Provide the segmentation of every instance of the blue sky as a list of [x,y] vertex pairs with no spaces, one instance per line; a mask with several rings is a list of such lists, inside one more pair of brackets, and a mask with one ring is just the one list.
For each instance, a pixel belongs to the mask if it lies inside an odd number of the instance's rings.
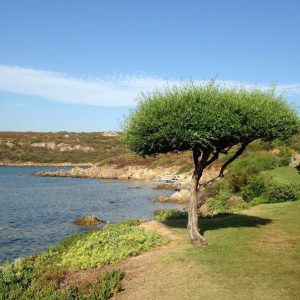
[[215,78],[227,84],[240,84],[265,86],[276,83],[279,90],[285,92],[287,99],[300,103],[300,2],[295,0],[279,1],[274,0],[252,1],[209,0],[203,1],[182,0],[124,1],[78,1],[74,0],[30,1],[0,0],[0,130],[35,131],[55,131],[59,130],[84,131],[118,130],[120,122],[129,109],[135,106],[134,100],[141,91],[145,91],[186,80],[202,81]]

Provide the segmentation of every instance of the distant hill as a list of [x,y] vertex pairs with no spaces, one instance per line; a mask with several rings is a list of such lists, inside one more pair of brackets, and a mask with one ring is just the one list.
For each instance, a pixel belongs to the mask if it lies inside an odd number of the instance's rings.
[[[176,153],[171,153],[150,157],[144,158],[137,155],[125,148],[121,140],[122,133],[116,132],[93,132],[87,133],[65,132],[47,132],[43,133],[37,132],[0,132],[0,164],[16,164],[33,163],[62,164],[66,163],[79,164],[96,163],[100,165],[109,164],[113,164],[121,168],[126,165],[135,165],[151,167],[182,166],[182,171],[186,171],[192,168],[192,160],[190,152]],[[255,142],[249,147],[249,151],[269,151],[274,150],[277,146],[282,147],[282,144],[259,142]],[[298,153],[300,149],[300,136],[296,136],[291,142],[283,145]]]
[[180,154],[172,153],[149,158],[143,158],[133,153],[125,148],[120,138],[122,133],[114,132],[96,132],[86,133],[64,132],[47,132],[43,133],[37,132],[0,132],[0,163],[5,164],[39,163],[58,164],[68,163],[81,164],[91,163],[106,164],[114,164],[121,167],[125,165],[145,165],[149,167],[179,165],[191,166],[192,162],[189,152]]

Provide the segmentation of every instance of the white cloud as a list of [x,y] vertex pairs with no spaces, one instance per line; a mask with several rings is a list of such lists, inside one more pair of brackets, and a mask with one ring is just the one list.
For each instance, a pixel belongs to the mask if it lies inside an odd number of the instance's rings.
[[[55,101],[66,103],[72,103],[105,106],[129,106],[135,104],[134,99],[143,91],[148,91],[168,85],[178,84],[183,81],[173,80],[168,80],[157,77],[138,75],[112,77],[96,79],[92,79],[76,78],[66,74],[54,72],[38,70],[13,66],[0,65],[0,90],[43,97]],[[300,84],[277,85],[277,90],[288,95],[300,95]],[[228,85],[240,85],[243,83],[232,81],[220,81],[221,84]],[[250,87],[254,85],[251,84],[243,84]],[[260,85],[263,89],[267,85]]]

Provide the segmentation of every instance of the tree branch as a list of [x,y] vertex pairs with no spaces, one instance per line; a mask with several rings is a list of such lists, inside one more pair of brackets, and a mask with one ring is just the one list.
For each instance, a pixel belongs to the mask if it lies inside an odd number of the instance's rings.
[[206,182],[199,185],[199,189],[202,189],[200,190],[204,189],[209,186],[218,181],[222,179],[222,176],[219,175],[210,180]]
[[[199,186],[199,190],[202,190],[211,185],[221,180],[224,176],[224,172],[227,166],[231,163],[242,154],[251,141],[246,141],[248,142],[243,143],[233,156],[224,163],[221,168],[220,171],[219,175],[208,181],[204,183],[200,183]],[[208,165],[217,159],[219,155],[219,152],[215,152],[213,156],[208,162],[207,160],[207,165]]]
[[242,143],[240,148],[236,151],[234,155],[225,162],[222,166],[220,170],[219,176],[217,177],[224,177],[224,172],[227,166],[231,163],[242,154],[251,141],[247,141],[247,142]]
[[218,159],[219,157],[219,153],[221,152],[218,151],[212,154],[214,155],[207,161],[206,166],[210,165],[212,163]]
[[195,170],[198,168],[199,164],[199,157],[201,156],[201,152],[199,148],[195,146],[193,150],[193,158],[194,162]]

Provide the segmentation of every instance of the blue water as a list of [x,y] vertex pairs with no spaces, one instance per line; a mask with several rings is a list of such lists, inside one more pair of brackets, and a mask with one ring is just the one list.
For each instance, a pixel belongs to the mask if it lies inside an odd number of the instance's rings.
[[124,181],[114,181],[108,182],[92,179],[37,177],[29,175],[35,171],[54,169],[50,167],[0,167],[0,263],[6,260],[10,261],[16,258],[37,253],[60,240],[65,236],[83,229],[72,223],[79,215],[94,214],[106,222],[113,223],[132,218],[152,218],[154,210],[161,208],[175,207],[173,204],[150,202],[153,198],[164,195],[171,195],[170,191],[157,190],[150,184],[140,182]]

